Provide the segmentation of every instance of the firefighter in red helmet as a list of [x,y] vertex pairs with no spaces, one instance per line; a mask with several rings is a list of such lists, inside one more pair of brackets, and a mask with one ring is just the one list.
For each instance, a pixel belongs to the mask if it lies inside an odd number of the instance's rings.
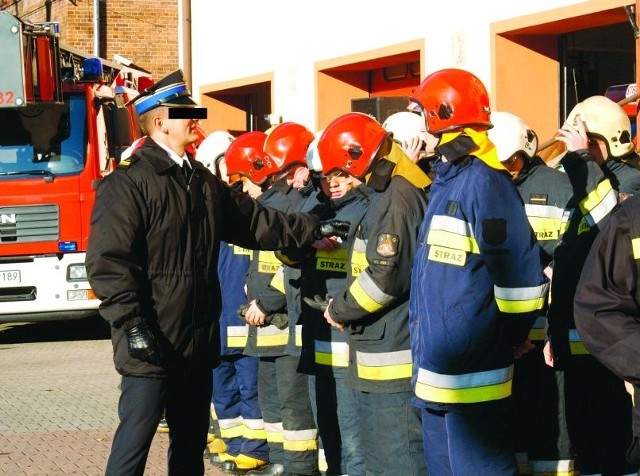
[[[259,357],[258,380],[258,393],[269,444],[269,466],[248,472],[248,476],[291,474],[318,475],[318,453],[317,432],[308,391],[308,376],[297,372],[300,352],[296,343],[300,330],[298,323],[300,304],[300,297],[295,284],[300,278],[299,269],[283,265],[274,254],[255,251],[247,278],[248,306],[244,313],[245,320],[250,325],[245,354]],[[271,167],[269,174],[269,188],[260,199],[264,204],[287,211],[298,211],[313,190],[306,164],[307,150],[315,135],[300,123],[285,122],[275,126],[266,136],[263,148],[264,157]],[[274,315],[286,315],[286,321],[279,325],[268,319]],[[275,285],[277,281],[288,283],[287,287]]]
[[483,83],[474,75],[461,69],[444,69],[427,76],[410,99],[421,108],[428,132],[440,138],[437,148],[442,160],[436,164],[436,177],[430,192],[430,200],[420,230],[412,274],[410,312],[414,402],[421,410],[425,454],[429,471],[435,474],[476,474],[479,468],[491,475],[516,475],[517,469],[512,437],[510,400],[514,358],[530,349],[525,344],[530,327],[545,304],[548,286],[540,265],[540,251],[527,220],[521,199],[510,175],[499,161],[494,144],[488,139],[487,130],[491,128],[489,98]]
[[373,117],[353,112],[339,117],[326,127],[318,142],[318,151],[324,175],[347,174],[365,181],[371,195],[370,205],[360,222],[352,225],[355,235],[350,240],[345,287],[333,294],[328,302],[316,301],[318,307],[325,308],[324,315],[328,323],[348,333],[349,362],[345,385],[355,390],[361,442],[366,474],[383,474],[422,475],[426,473],[420,428],[419,412],[411,404],[411,366],[408,298],[412,262],[417,240],[417,233],[426,205],[426,189],[431,181]]

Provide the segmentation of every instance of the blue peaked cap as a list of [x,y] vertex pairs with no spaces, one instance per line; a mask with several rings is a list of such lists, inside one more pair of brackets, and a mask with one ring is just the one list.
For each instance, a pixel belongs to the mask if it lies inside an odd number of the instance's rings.
[[198,105],[191,99],[191,94],[184,80],[182,70],[177,70],[148,88],[133,100],[134,107],[139,116],[159,106],[193,107]]

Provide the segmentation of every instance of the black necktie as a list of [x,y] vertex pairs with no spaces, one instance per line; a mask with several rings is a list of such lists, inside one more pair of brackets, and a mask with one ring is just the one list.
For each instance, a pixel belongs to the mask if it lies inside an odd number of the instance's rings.
[[188,185],[190,179],[191,171],[189,166],[186,161],[184,161],[182,167],[182,171],[186,182]]

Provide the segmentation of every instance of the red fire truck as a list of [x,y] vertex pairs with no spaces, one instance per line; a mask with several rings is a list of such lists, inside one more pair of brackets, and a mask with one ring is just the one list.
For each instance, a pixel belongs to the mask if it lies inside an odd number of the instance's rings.
[[0,144],[0,323],[79,318],[95,315],[99,304],[88,283],[84,264],[89,232],[90,218],[98,182],[116,165],[122,151],[140,134],[132,108],[124,104],[154,82],[147,71],[98,59],[59,44],[58,23],[26,23],[5,11],[0,11]]

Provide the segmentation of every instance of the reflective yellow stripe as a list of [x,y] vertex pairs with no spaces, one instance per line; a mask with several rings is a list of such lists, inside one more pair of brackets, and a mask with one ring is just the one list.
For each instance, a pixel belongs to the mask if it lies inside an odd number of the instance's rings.
[[357,277],[367,268],[368,264],[365,252],[356,251],[354,250],[351,256],[351,273],[353,277]]
[[267,440],[267,434],[265,428],[264,421],[261,419],[243,419],[244,429],[242,436],[247,439],[258,440]]
[[548,475],[561,476],[572,476],[575,474],[574,461],[570,459],[568,460],[530,460],[529,464],[532,474],[538,476]]
[[529,222],[533,230],[537,240],[539,241],[558,240],[561,226],[561,219],[555,219],[536,217],[528,217]]
[[496,400],[508,397],[511,393],[513,370],[513,366],[505,368],[459,375],[450,375],[440,374],[419,368],[414,393],[420,398],[427,401],[446,403],[472,403]]
[[286,293],[285,289],[284,276],[284,270],[282,266],[280,266],[274,275],[270,283],[273,288],[284,294]]
[[315,362],[320,365],[324,365],[336,367],[348,367],[348,363],[345,356],[346,352],[347,344],[346,342],[330,342],[318,340],[315,340]]
[[317,441],[317,429],[308,429],[306,430],[295,430],[297,431],[287,430],[283,431],[284,438],[283,443],[283,447],[285,450],[302,452],[307,451],[317,450],[318,446]]
[[634,259],[640,259],[640,238],[635,238],[631,240],[632,246],[633,255]]
[[580,202],[580,207],[590,227],[600,222],[604,217],[608,215],[618,202],[616,194],[608,178],[599,183],[595,190],[588,194],[588,196]]
[[547,321],[545,316],[539,316],[534,323],[530,330],[529,335],[530,340],[535,341],[542,341],[546,340],[546,327]]
[[316,259],[316,269],[321,271],[346,272],[347,270],[347,262],[348,258],[347,253],[347,249],[341,248],[334,250],[317,250],[315,255]]
[[401,351],[374,353],[356,352],[357,371],[360,378],[368,380],[378,380],[382,381],[406,378],[411,378],[412,372],[411,350],[403,350]]
[[385,293],[373,280],[369,274],[365,272],[360,275],[350,288],[350,290],[356,301],[360,305],[369,312],[374,312],[389,305],[395,298],[392,296]]
[[587,355],[591,353],[586,349],[580,337],[578,331],[575,329],[569,329],[569,340],[570,350],[572,355]]
[[258,272],[271,274],[276,273],[278,268],[283,264],[278,260],[273,251],[259,251],[258,256]]
[[549,285],[547,282],[541,285],[532,287],[506,288],[494,286],[495,299],[500,311],[507,313],[523,313],[530,312],[542,309],[545,303],[545,298],[547,294]]
[[248,332],[249,328],[248,324],[243,326],[231,326],[227,327],[227,347],[232,348],[245,348],[248,337]]
[[283,443],[284,439],[283,431],[282,422],[273,423],[269,423],[265,422],[265,429],[267,436],[267,441],[271,443]]
[[220,433],[223,438],[236,438],[242,436],[244,430],[242,417],[238,417],[230,419],[219,419],[218,421],[220,429]]
[[378,303],[371,298],[365,291],[360,282],[357,278],[352,284],[349,289],[349,291],[352,295],[356,302],[364,309],[368,312],[372,313],[382,309],[383,306]]
[[426,244],[432,245],[441,246],[451,249],[478,254],[480,252],[479,247],[473,235],[471,225],[463,220],[452,217],[437,215],[432,218]]
[[271,324],[270,326],[257,328],[257,346],[260,347],[282,346],[288,344],[289,332],[288,328],[281,330]]

